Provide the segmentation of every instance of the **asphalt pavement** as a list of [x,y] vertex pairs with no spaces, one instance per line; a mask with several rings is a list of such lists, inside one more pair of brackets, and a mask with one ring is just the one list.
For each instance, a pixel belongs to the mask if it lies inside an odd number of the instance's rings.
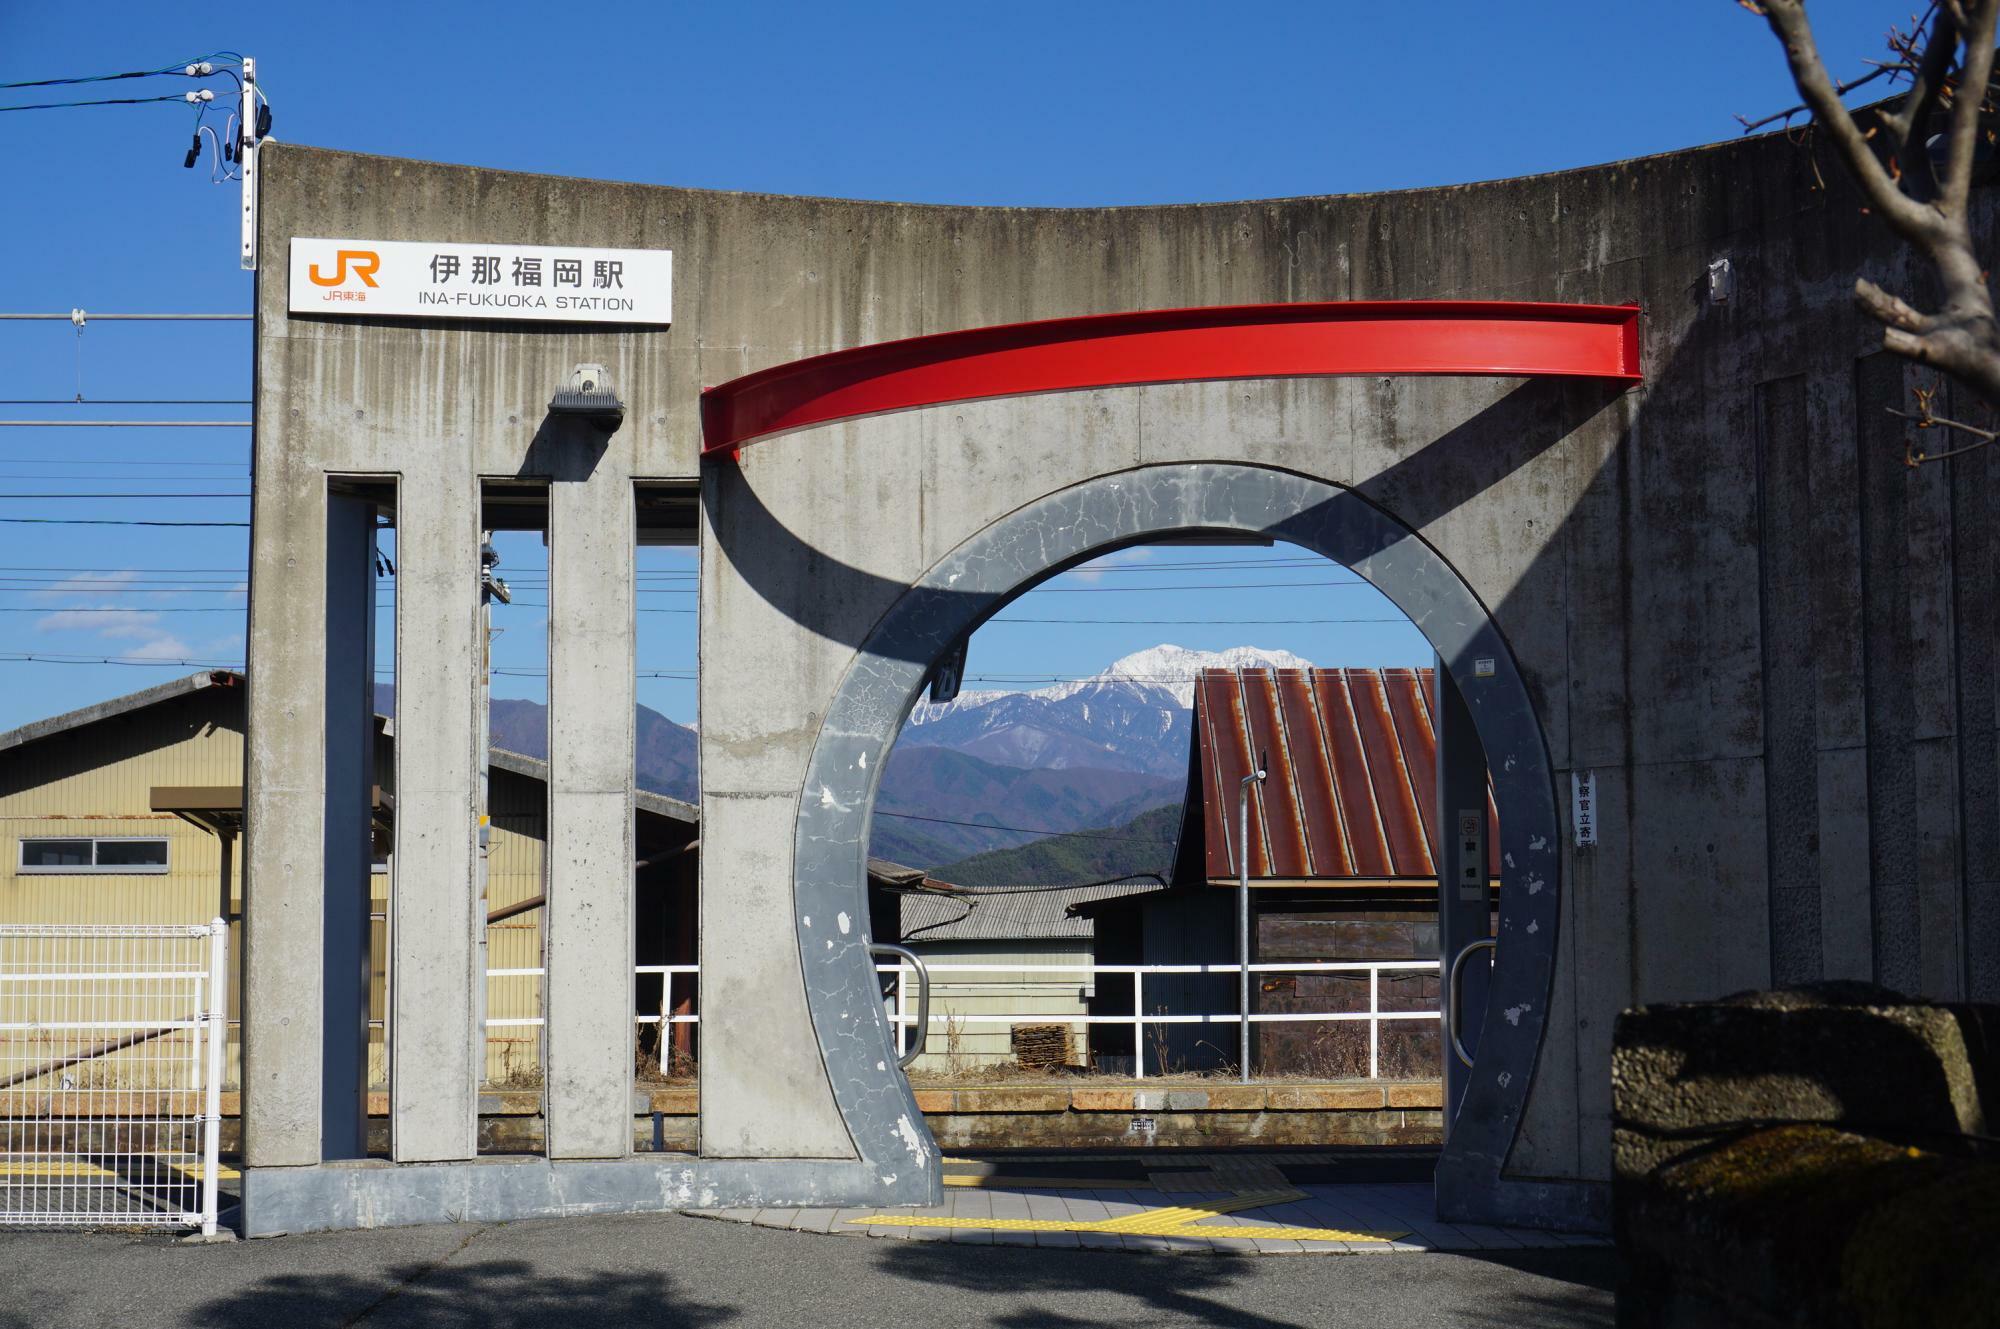
[[1289,1329],[1338,1325],[1563,1327],[1611,1325],[1613,1253],[1604,1248],[1289,1257],[943,1244],[887,1238],[859,1241],[675,1214],[343,1232],[211,1245],[181,1244],[169,1237],[51,1232],[0,1232],[0,1329],[115,1326],[312,1329],[322,1326],[589,1326],[811,1326],[889,1329],[947,1326],[1148,1326],[1223,1324]]

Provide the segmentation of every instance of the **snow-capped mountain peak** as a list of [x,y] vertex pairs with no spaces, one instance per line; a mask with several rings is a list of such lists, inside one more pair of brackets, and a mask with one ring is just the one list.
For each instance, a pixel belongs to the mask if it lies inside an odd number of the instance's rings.
[[1006,766],[1095,767],[1173,775],[1185,771],[1194,682],[1203,670],[1215,668],[1308,669],[1312,663],[1290,652],[1244,646],[1209,652],[1164,643],[1119,659],[1095,675],[1031,690],[966,692],[942,707],[919,701],[901,740],[905,744],[947,746]]
[[1030,694],[1058,700],[1117,681],[1138,688],[1170,693],[1179,707],[1191,707],[1194,681],[1204,670],[1215,668],[1237,668],[1312,669],[1311,662],[1291,652],[1246,646],[1232,647],[1217,651],[1196,650],[1171,644],[1162,644],[1125,656],[1091,678],[1058,684]]

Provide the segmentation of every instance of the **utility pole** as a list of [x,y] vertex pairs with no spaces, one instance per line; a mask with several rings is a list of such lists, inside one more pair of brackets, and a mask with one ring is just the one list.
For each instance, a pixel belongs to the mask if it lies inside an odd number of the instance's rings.
[[244,92],[236,148],[241,178],[241,268],[254,271],[258,266],[257,239],[258,202],[256,168],[257,150],[263,136],[268,132],[270,116],[256,84],[255,60],[245,55],[242,61],[241,78]]
[[1266,754],[1260,751],[1254,772],[1242,778],[1239,785],[1238,847],[1239,882],[1237,905],[1237,949],[1239,972],[1240,1081],[1247,1084],[1251,1078],[1251,965],[1248,814],[1250,787],[1253,783],[1261,785],[1267,775]]
[[492,574],[500,562],[490,531],[482,533],[480,549],[480,634],[481,654],[476,723],[477,808],[477,845],[475,895],[473,917],[477,977],[474,986],[474,1043],[483,1075],[486,1030],[488,946],[490,824],[491,674],[492,637],[491,604],[496,597],[503,603],[512,603],[508,585]]

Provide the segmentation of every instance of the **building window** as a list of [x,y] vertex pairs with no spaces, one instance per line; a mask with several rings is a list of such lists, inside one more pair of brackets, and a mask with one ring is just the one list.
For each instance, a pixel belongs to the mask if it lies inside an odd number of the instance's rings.
[[163,874],[168,871],[168,839],[155,837],[102,837],[98,838],[23,838],[20,842],[19,871],[25,874]]

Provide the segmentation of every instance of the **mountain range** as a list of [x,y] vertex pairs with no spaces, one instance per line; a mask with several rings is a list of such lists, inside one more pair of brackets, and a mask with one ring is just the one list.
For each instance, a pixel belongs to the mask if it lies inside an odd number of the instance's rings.
[[1310,668],[1310,662],[1288,652],[1238,646],[1220,651],[1202,651],[1162,644],[1119,659],[1097,675],[1026,692],[964,691],[954,701],[936,706],[920,700],[899,738],[899,748],[939,746],[1004,765],[1053,769],[1076,767],[1138,771],[1183,783],[1188,768],[1193,682],[1204,669],[1249,667]]
[[[1019,850],[1052,834],[1113,828],[1122,836],[1136,817],[1183,799],[1188,770],[1193,682],[1204,668],[1308,668],[1311,663],[1288,652],[1239,647],[1209,652],[1162,644],[1121,658],[1094,676],[1029,691],[965,691],[949,704],[918,703],[885,769],[871,844],[872,854],[915,867],[934,868],[993,851]],[[635,763],[638,787],[689,802],[698,802],[697,732],[641,704],[636,716]],[[1089,877],[1103,876],[1162,851],[1149,843],[1105,840],[1086,853],[1080,836],[1065,836],[1069,850],[975,864],[978,876],[1026,870],[1037,879],[1074,868]],[[492,745],[546,759],[546,708],[534,700],[495,699],[491,706]],[[394,713],[393,684],[377,687],[377,711]]]

